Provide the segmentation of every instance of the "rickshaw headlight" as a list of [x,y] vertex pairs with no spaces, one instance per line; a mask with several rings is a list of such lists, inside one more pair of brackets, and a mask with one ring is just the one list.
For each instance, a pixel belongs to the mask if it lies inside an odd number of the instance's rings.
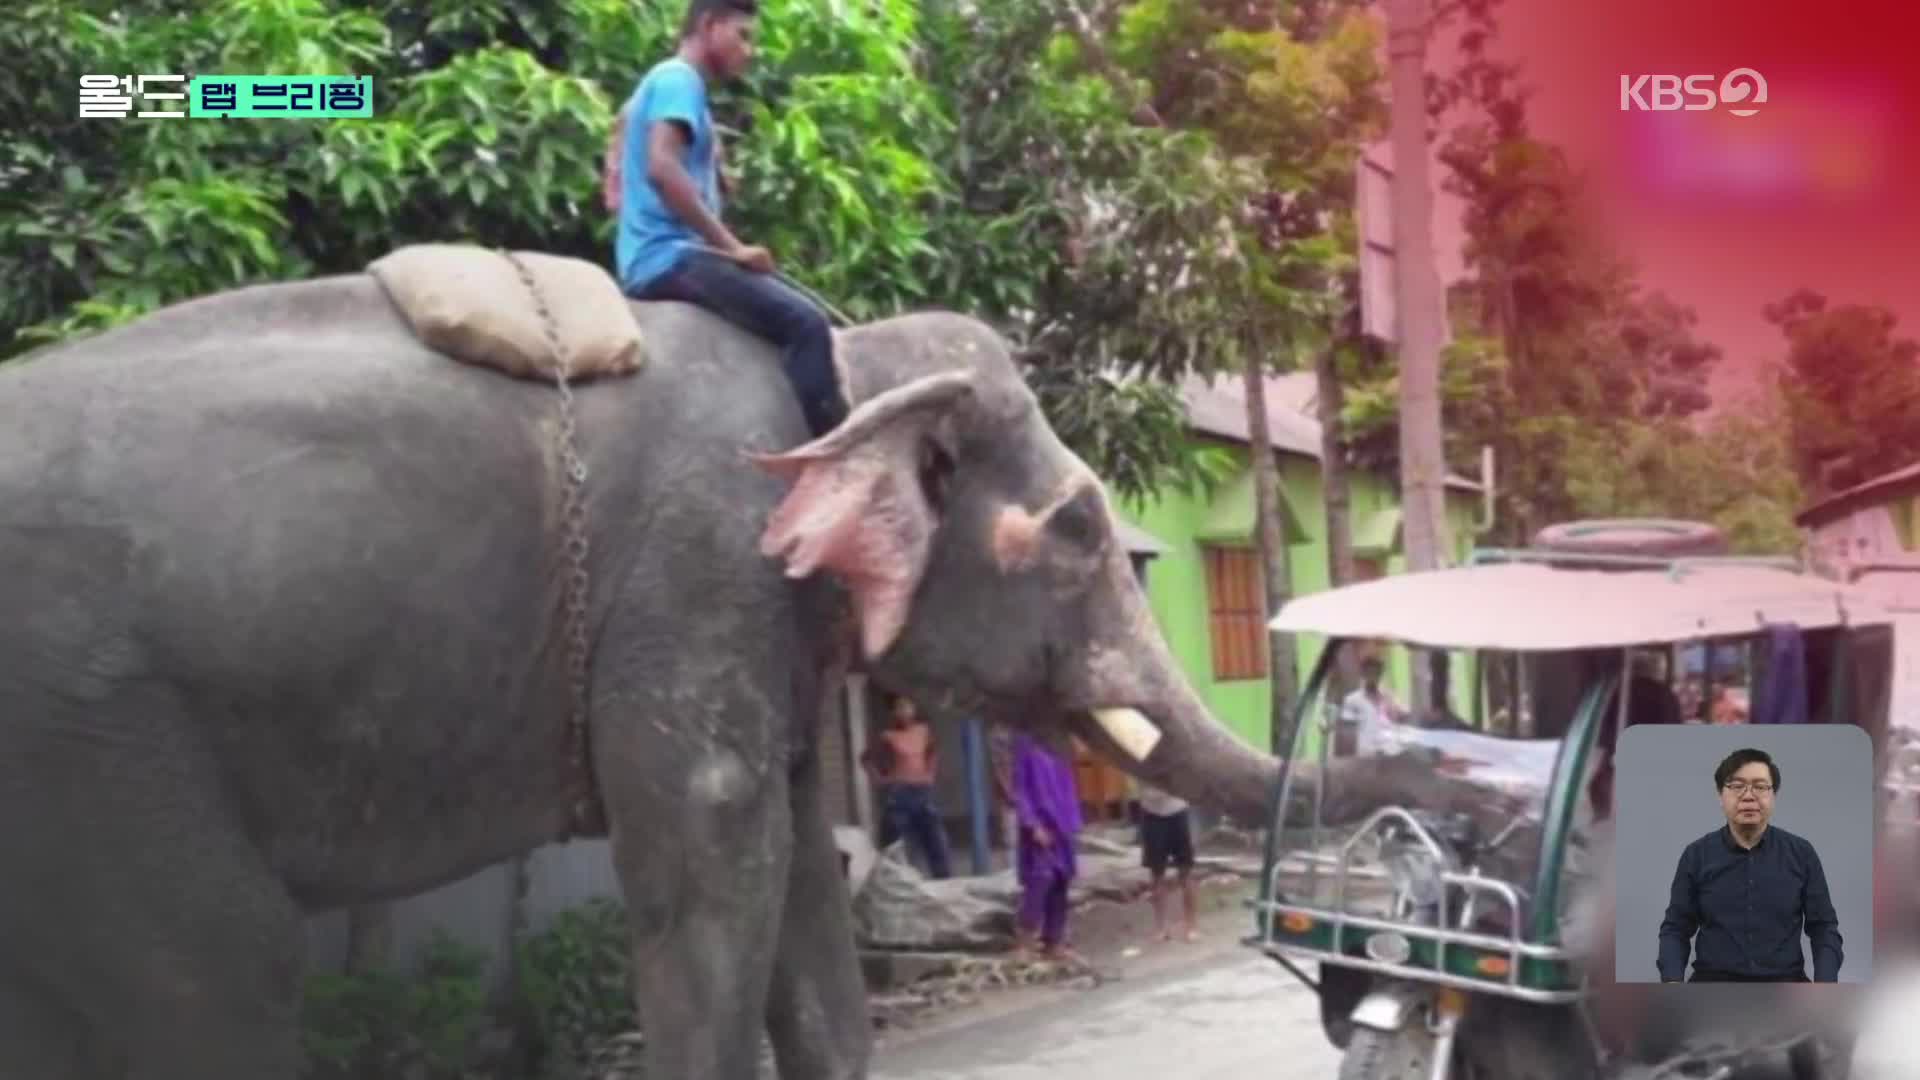
[[1411,944],[1405,936],[1396,932],[1384,931],[1370,934],[1366,940],[1365,949],[1368,956],[1376,962],[1390,964],[1404,964],[1411,956]]

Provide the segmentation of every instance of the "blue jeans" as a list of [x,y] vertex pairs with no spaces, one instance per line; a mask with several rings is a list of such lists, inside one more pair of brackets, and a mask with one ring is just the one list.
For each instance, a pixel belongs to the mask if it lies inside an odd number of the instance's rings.
[[949,878],[951,874],[947,841],[944,829],[932,802],[932,790],[929,786],[897,784],[888,786],[885,792],[885,814],[881,847],[887,847],[898,837],[907,836],[910,845],[919,848],[927,860],[932,876],[937,879]]
[[824,435],[846,417],[832,360],[832,328],[826,316],[809,298],[772,275],[758,273],[728,259],[706,251],[695,250],[685,253],[675,267],[639,290],[632,298],[643,301],[666,300],[694,304],[781,348],[785,373],[794,389],[812,436]]

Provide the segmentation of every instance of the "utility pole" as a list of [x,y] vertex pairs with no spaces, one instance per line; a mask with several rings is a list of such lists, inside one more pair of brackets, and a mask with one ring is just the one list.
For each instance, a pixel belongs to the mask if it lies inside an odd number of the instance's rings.
[[[1402,509],[1408,570],[1415,572],[1442,567],[1448,548],[1443,498],[1444,460],[1439,391],[1440,353],[1444,343],[1444,313],[1432,239],[1424,52],[1430,35],[1431,0],[1387,0],[1390,71],[1390,135],[1394,163],[1391,192],[1398,341],[1400,467]],[[1429,704],[1428,666],[1417,655],[1412,666],[1414,700],[1420,707]]]

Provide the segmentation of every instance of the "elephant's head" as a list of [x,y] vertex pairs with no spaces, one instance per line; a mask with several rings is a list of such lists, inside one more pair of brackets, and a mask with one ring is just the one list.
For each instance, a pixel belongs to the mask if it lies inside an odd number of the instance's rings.
[[850,594],[863,664],[884,685],[910,695],[936,713],[969,713],[1082,737],[1135,775],[1196,802],[1254,821],[1263,811],[1275,776],[1276,760],[1245,746],[1210,718],[1175,663],[1147,608],[1101,482],[1052,432],[1000,336],[974,320],[947,314],[917,314],[858,328],[839,336],[840,364],[855,410],[838,429],[790,452],[756,458],[792,485],[763,534],[763,552],[783,558],[791,577],[827,570]]

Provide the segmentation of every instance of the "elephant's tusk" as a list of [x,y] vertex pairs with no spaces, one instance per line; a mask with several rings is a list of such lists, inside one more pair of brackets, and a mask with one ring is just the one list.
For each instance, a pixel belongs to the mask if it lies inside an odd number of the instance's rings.
[[1106,708],[1094,710],[1092,714],[1095,721],[1110,738],[1137,761],[1144,762],[1163,736],[1161,731],[1142,713],[1131,708]]

